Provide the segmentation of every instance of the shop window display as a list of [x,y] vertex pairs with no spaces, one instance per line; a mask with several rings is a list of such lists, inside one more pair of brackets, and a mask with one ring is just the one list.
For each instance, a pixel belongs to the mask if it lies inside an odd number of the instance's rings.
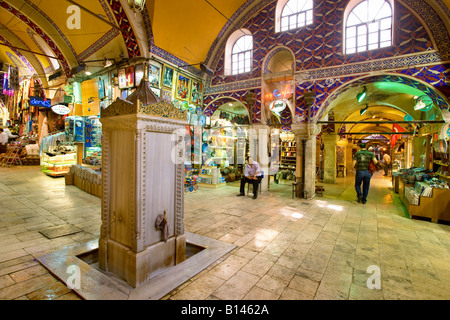
[[296,142],[293,134],[284,132],[280,134],[280,156],[279,171],[275,174],[274,181],[277,183],[283,182],[287,180],[289,184],[293,179],[295,182],[296,158],[297,151]]
[[53,134],[44,137],[41,143],[40,161],[42,170],[45,174],[55,177],[63,176],[69,173],[71,166],[76,164],[77,160],[76,148],[72,142],[68,141],[65,132]]

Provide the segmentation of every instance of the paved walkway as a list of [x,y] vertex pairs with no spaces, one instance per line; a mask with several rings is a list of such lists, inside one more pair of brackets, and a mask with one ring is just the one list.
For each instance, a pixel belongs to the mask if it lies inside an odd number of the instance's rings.
[[[397,195],[393,194],[390,180],[377,173],[373,178],[367,205],[356,204],[352,177],[338,179],[338,184],[325,186],[325,195],[311,200],[291,199],[290,185],[273,185],[270,192],[265,192],[256,200],[246,197],[236,197],[238,188],[226,187],[216,190],[202,189],[185,197],[185,230],[237,245],[237,248],[169,294],[163,299],[227,299],[298,299],[450,299],[450,226],[407,218]],[[84,192],[73,186],[65,186],[64,179],[49,177],[41,173],[38,167],[19,167],[15,168],[0,168],[0,299],[80,299],[77,295],[56,279],[35,260],[36,256],[98,238],[100,227],[100,199]],[[82,232],[50,240],[38,232],[43,229],[60,225],[71,225],[81,228]],[[367,281],[371,275],[366,271],[371,265],[379,269],[381,276],[381,289],[368,290]]]

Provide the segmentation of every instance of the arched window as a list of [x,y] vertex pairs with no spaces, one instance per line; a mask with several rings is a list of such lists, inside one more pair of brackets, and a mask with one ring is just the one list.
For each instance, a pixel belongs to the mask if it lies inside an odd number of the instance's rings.
[[313,23],[313,0],[290,0],[286,2],[286,0],[280,0],[279,3],[280,6],[284,4],[283,8],[281,12],[280,21],[280,27],[278,31],[285,31],[299,28]]
[[354,1],[350,3],[346,10],[344,30],[345,34],[345,53],[348,54],[376,49],[391,46],[392,44],[393,22],[393,8],[389,0],[365,0],[363,1]]
[[225,56],[225,66],[224,75],[234,75],[249,72],[251,71],[253,58],[253,37],[249,31],[245,29],[241,29],[234,32],[229,38],[226,45]]
[[231,56],[232,64],[232,74],[238,74],[248,72],[250,72],[252,59],[253,40],[252,36],[248,35],[244,35],[238,39],[235,43],[232,50],[232,58]]

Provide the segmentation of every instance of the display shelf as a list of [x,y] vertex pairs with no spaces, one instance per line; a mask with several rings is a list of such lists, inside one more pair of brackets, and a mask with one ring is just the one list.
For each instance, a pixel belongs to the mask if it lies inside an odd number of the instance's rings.
[[59,177],[63,176],[69,172],[71,166],[76,164],[76,153],[69,153],[51,156],[44,153],[41,157],[41,166],[42,172],[50,176],[55,177]]
[[184,189],[185,193],[189,193],[196,192],[198,189],[198,185],[197,181],[198,177],[194,172],[196,172],[196,171],[191,163],[185,163],[185,176]]
[[433,170],[437,176],[446,181],[450,183],[450,166],[449,162],[450,154],[450,148],[448,148],[448,144],[444,139],[439,139],[430,144],[432,152],[432,156]]
[[280,160],[279,169],[282,170],[289,170],[291,171],[296,169],[296,151],[297,151],[295,139],[291,139],[289,140],[282,140],[281,142],[280,155]]
[[219,168],[215,166],[202,166],[197,179],[197,183],[199,187],[213,188],[217,188],[222,187],[226,185],[226,183],[221,176],[221,174]]
[[413,187],[413,184],[408,184],[400,178],[399,180],[399,196],[408,213],[411,218],[419,217],[423,218],[427,218],[434,222],[445,221],[450,222],[450,189],[445,189],[433,188],[432,193],[432,197],[428,197],[420,196],[419,205],[410,204],[405,194],[405,190],[409,187]]

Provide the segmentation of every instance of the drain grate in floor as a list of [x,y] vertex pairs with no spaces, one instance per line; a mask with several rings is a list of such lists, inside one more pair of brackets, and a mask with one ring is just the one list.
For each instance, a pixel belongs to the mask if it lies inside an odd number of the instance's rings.
[[38,231],[46,237],[50,239],[52,239],[60,237],[77,233],[82,231],[82,229],[72,225],[63,225],[59,226],[51,227],[40,231]]

